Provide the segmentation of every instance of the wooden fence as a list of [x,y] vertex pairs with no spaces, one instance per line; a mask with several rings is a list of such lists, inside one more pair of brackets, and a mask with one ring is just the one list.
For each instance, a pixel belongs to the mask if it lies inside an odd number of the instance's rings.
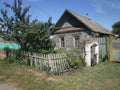
[[115,61],[120,62],[120,40],[117,40],[113,39],[112,42],[112,61]]
[[53,54],[43,55],[33,54],[35,55],[31,55],[30,58],[30,65],[37,68],[41,70],[43,70],[50,73],[57,73],[55,74],[59,73],[62,73],[68,71],[69,67],[67,60],[68,60],[67,57],[67,55],[65,54]]
[[98,43],[99,43],[99,56],[100,60],[102,60],[107,56],[109,56],[109,37],[105,36],[104,37],[100,37],[96,38]]
[[120,62],[120,48],[113,48],[112,53],[112,59],[113,57],[112,61],[115,61]]

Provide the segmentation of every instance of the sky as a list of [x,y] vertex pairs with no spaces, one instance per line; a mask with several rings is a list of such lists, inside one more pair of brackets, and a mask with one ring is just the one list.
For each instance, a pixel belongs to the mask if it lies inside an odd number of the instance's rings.
[[[43,22],[46,22],[50,16],[51,18],[52,16],[52,22],[55,23],[56,23],[66,8],[67,9],[71,10],[83,16],[86,16],[87,12],[88,14],[87,18],[88,17],[94,21],[101,25],[110,31],[112,30],[112,25],[116,22],[120,21],[120,0],[23,0],[23,7],[30,5],[31,7],[29,12],[27,12],[31,15],[32,15],[31,19],[37,18],[39,20]],[[0,9],[3,8],[1,9],[5,8],[3,4],[3,2],[7,2],[8,3],[13,4],[13,1],[15,0],[0,0]]]

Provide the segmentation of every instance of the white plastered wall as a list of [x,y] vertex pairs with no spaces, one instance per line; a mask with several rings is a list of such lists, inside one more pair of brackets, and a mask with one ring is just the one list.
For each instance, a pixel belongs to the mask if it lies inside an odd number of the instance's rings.
[[90,42],[92,43],[87,43],[85,46],[85,60],[86,66],[91,66],[91,46],[95,44],[97,45],[95,48],[95,53],[97,57],[96,59],[98,60],[96,61],[98,64],[99,60],[99,46],[98,42]]

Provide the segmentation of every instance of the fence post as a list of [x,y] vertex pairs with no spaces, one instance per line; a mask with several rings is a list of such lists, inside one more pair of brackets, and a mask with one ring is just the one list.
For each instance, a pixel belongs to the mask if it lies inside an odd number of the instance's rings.
[[34,57],[35,68],[36,67],[37,69],[37,58],[35,53],[33,57]]
[[50,71],[51,73],[53,71],[52,67],[52,63],[51,56],[52,55],[48,54],[49,63]]
[[33,57],[31,56],[29,57],[30,61],[30,66],[33,66],[33,59],[32,61]]
[[109,51],[109,56],[110,54],[109,59],[111,63],[113,58],[112,55],[112,35],[110,35],[109,37],[110,41],[109,39],[110,43],[109,41],[109,48],[110,46]]

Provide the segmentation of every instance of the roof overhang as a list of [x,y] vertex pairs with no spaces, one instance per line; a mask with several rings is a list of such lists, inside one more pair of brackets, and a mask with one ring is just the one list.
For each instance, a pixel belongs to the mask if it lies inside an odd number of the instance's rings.
[[64,33],[77,31],[85,30],[83,28],[71,27],[67,28],[63,28],[59,30],[56,31],[55,34],[62,33]]

